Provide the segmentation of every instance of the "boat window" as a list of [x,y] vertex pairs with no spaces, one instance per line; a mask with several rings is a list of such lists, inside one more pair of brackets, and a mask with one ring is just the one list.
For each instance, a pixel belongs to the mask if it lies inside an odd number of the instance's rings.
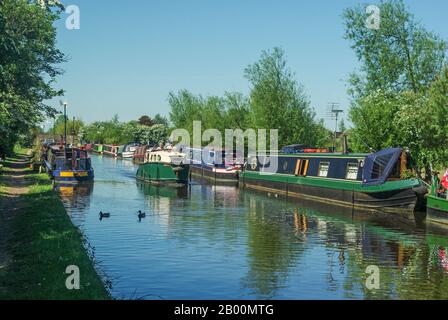
[[160,154],[157,158],[158,161],[161,161],[161,157]]
[[303,162],[303,166],[301,171],[301,175],[304,176],[308,175],[307,174],[307,173],[309,166],[309,160],[304,160]]
[[251,161],[251,168],[254,172],[257,168],[258,164],[257,157],[253,157]]
[[318,176],[321,177],[327,177],[328,175],[330,163],[328,162],[321,162],[319,163]]
[[308,169],[309,165],[309,160],[297,160],[296,168],[295,173],[296,176],[306,176],[307,174]]
[[285,160],[283,164],[283,170],[286,174],[287,172],[288,166],[289,164],[287,160]]
[[380,185],[386,182],[390,178],[394,176],[394,168],[399,160],[403,150],[400,148],[390,148],[378,152],[374,154],[369,155],[365,158],[365,162],[362,174],[363,185]]
[[348,163],[347,167],[346,178],[346,179],[351,180],[356,180],[358,175],[358,169],[359,167],[357,163]]
[[301,159],[297,160],[295,172],[295,175],[298,176],[300,171],[301,164],[301,160],[299,160]]
[[377,157],[373,165],[372,174],[372,179],[377,179],[382,176],[383,176],[385,168],[391,159],[393,155],[394,154],[388,154],[381,157]]

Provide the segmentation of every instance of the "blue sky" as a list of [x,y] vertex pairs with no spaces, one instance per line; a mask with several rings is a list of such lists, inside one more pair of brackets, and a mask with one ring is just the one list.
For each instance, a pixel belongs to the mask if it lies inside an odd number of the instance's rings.
[[[278,46],[285,50],[291,69],[309,97],[318,117],[326,119],[327,102],[339,102],[344,110],[348,109],[346,80],[350,72],[356,69],[357,61],[347,41],[343,39],[344,30],[341,16],[343,9],[361,3],[375,4],[375,1],[363,2],[350,0],[286,1],[244,0],[155,0],[108,1],[104,0],[64,0],[63,4],[79,6],[81,15],[81,30],[68,30],[64,27],[66,14],[58,24],[58,45],[70,60],[61,66],[66,72],[58,80],[57,86],[66,90],[65,98],[69,103],[69,113],[87,122],[110,119],[115,113],[124,121],[135,119],[144,114],[153,115],[157,113],[168,115],[169,109],[167,98],[169,92],[184,89],[203,95],[221,95],[226,91],[249,92],[249,85],[244,76],[244,68],[258,59],[262,51]],[[425,1],[419,0],[405,1],[418,20],[428,28],[448,40],[447,16],[448,12],[448,1],[442,0]],[[56,99],[53,106],[59,106]]]

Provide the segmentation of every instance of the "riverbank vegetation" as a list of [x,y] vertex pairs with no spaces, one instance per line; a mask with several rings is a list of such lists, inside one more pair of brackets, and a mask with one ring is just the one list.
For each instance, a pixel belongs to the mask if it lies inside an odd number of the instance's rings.
[[38,1],[16,0],[2,0],[0,7],[0,125],[0,159],[7,153],[11,154],[14,146],[18,142],[29,142],[28,137],[38,129],[38,125],[44,120],[46,116],[53,117],[56,112],[46,101],[64,93],[59,89],[54,87],[55,80],[62,72],[58,65],[66,60],[64,55],[56,46],[56,30],[53,23],[59,18],[62,11],[60,5],[51,5],[47,8],[42,8]]
[[153,119],[146,115],[141,117],[138,121],[120,122],[116,114],[110,121],[95,122],[80,128],[80,136],[84,141],[112,144],[123,144],[131,142],[137,142],[143,144],[155,145],[162,141],[167,140],[169,132],[168,121],[163,117],[157,114]]
[[[21,154],[8,159],[3,163],[7,170],[2,176],[0,182],[0,208],[7,224],[2,223],[0,230],[3,234],[8,236],[5,247],[1,247],[10,256],[5,268],[0,268],[0,299],[48,299],[52,300],[67,299],[111,299],[92,262],[93,257],[89,257],[83,244],[85,240],[80,232],[71,222],[57,193],[53,190],[51,181],[46,174],[35,174],[28,167],[25,154]],[[66,279],[70,276],[64,272],[69,265],[77,265],[80,270],[80,290],[68,290],[66,286]]]
[[[370,152],[389,147],[401,146],[409,149],[420,170],[429,173],[430,167],[448,166],[448,97],[448,68],[446,62],[447,42],[435,33],[427,30],[414,16],[402,1],[385,0],[378,4],[380,19],[379,28],[367,28],[366,23],[367,15],[364,4],[344,10],[341,21],[345,27],[345,37],[356,55],[360,66],[347,80],[350,99],[348,131],[351,150],[358,152]],[[169,120],[158,114],[152,118],[145,116],[136,121],[120,122],[117,116],[108,121],[99,121],[89,124],[69,119],[67,131],[69,135],[73,132],[84,141],[111,144],[122,144],[133,141],[153,145],[166,140],[172,128],[184,128],[192,132],[193,121],[202,121],[202,129],[279,129],[279,147],[297,142],[326,148],[331,145],[333,132],[325,127],[323,121],[317,118],[305,88],[289,68],[285,52],[280,47],[262,52],[260,58],[241,71],[248,81],[249,93],[228,92],[220,96],[208,96],[184,90],[170,92],[167,98],[170,107]],[[62,72],[57,66],[65,60],[64,54],[55,47],[56,32],[53,23],[58,19],[61,9],[55,6],[43,10],[35,1],[15,0],[4,0],[0,9],[0,53],[2,57],[0,91],[0,157],[11,150],[17,142],[29,143],[39,131],[37,126],[46,116],[55,119],[55,110],[44,102],[64,92],[53,87],[56,78]],[[59,136],[63,134],[63,117],[59,117],[49,132]],[[35,32],[27,32],[31,25]]]
[[352,74],[349,80],[349,91],[351,98],[350,119],[352,123],[352,140],[357,151],[368,151],[397,146],[408,147],[418,165],[429,174],[431,164],[437,166],[448,165],[448,70],[446,62],[447,43],[444,39],[424,28],[409,11],[402,1],[383,1],[378,6],[380,10],[380,29],[369,29],[365,27],[366,15],[364,6],[347,9],[344,13],[347,40],[349,40],[361,66],[358,72]]
[[[419,171],[429,176],[431,166],[439,167],[448,165],[448,68],[446,62],[447,43],[438,35],[425,29],[402,2],[385,0],[379,3],[380,24],[378,29],[366,27],[368,15],[364,5],[346,9],[343,14],[346,36],[360,63],[359,70],[351,74],[348,80],[348,93],[351,99],[349,110],[350,127],[349,132],[350,149],[357,152],[371,152],[390,147],[400,146],[409,149]],[[279,47],[263,52],[259,60],[245,69],[244,74],[250,85],[250,93],[248,97],[240,93],[227,93],[222,97],[196,95],[186,90],[170,93],[169,102],[171,107],[170,118],[174,127],[185,128],[192,132],[192,121],[202,121],[203,129],[214,128],[222,130],[226,128],[279,129],[279,146],[296,143],[302,143],[323,147],[329,147],[333,134],[324,127],[322,120],[317,120],[304,89],[296,80],[294,74],[288,69],[285,54]]]
[[329,146],[331,139],[331,132],[324,127],[323,120],[318,120],[303,87],[296,80],[294,75],[287,65],[287,60],[283,50],[277,47],[269,51],[264,51],[258,61],[250,65],[244,70],[244,74],[251,88],[249,97],[237,92],[227,93],[222,97],[196,95],[186,90],[182,90],[178,92],[171,92],[168,99],[171,108],[170,119],[174,127],[187,129],[192,134],[193,121],[201,121],[203,130],[212,129],[218,129],[224,134],[224,129],[278,129],[279,137],[279,146],[300,143],[319,146]]

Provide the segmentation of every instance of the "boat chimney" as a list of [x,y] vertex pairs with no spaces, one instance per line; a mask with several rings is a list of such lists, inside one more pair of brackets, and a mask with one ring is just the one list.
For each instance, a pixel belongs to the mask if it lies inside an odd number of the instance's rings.
[[348,154],[349,153],[348,146],[348,137],[346,133],[344,131],[343,136],[343,152],[344,154]]

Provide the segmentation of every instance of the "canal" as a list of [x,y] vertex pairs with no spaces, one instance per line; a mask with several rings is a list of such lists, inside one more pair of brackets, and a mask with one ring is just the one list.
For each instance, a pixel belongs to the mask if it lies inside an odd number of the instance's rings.
[[[373,219],[362,217],[327,206],[305,205],[273,198],[232,187],[207,185],[194,182],[190,186],[178,189],[146,185],[136,182],[135,175],[137,168],[132,162],[97,156],[91,156],[96,175],[94,186],[60,187],[61,197],[72,220],[86,236],[100,270],[112,284],[111,293],[117,299],[388,299],[448,299],[448,231],[435,229],[408,223],[388,221],[387,217]],[[373,283],[379,279],[379,287],[366,286],[369,265],[379,272]],[[109,218],[99,219],[99,211],[111,213]],[[139,221],[137,210],[145,212],[147,216]]]

